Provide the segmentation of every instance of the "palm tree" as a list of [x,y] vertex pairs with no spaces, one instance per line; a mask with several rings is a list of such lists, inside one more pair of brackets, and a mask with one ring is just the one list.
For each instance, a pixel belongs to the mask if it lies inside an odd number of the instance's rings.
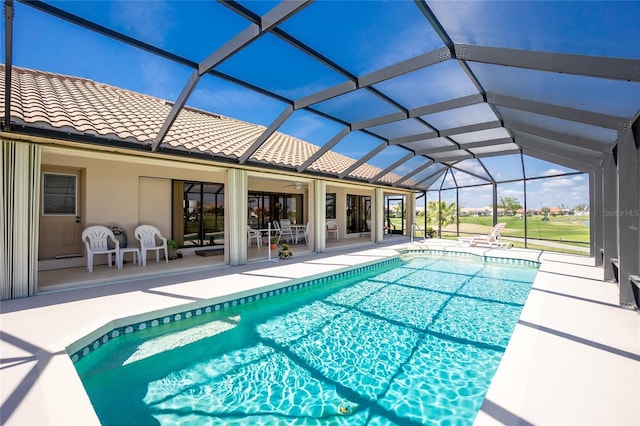
[[449,225],[456,223],[457,213],[457,206],[455,202],[448,203],[444,201],[439,202],[433,201],[429,201],[427,207],[427,223],[433,226],[438,226],[443,228]]

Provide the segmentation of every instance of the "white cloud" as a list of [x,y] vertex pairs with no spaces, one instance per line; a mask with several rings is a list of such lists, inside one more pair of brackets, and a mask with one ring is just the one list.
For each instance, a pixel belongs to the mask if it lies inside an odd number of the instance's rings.
[[555,169],[551,168],[553,169],[549,169],[541,173],[540,176],[551,176],[558,175],[566,173],[565,171],[559,169]]
[[112,14],[122,22],[122,17],[127,17],[125,24],[125,32],[148,43],[160,46],[164,46],[164,41],[173,26],[172,16],[174,16],[174,12],[169,2],[161,1],[123,1],[121,2],[115,2],[112,7]]
[[317,116],[311,115],[306,115],[295,119],[294,125],[287,129],[281,131],[283,132],[296,137],[300,139],[305,140],[310,139],[311,135],[317,132],[323,128],[325,124],[323,120]]
[[557,190],[565,188],[569,189],[575,186],[576,184],[572,179],[568,178],[557,178],[553,179],[545,180],[542,184],[542,188],[545,190]]

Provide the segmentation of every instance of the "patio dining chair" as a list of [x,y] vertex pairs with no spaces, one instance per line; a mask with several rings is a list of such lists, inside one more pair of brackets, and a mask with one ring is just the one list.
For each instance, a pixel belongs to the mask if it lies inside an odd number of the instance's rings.
[[326,222],[327,236],[331,235],[329,234],[334,234],[336,240],[339,240],[339,233],[338,226],[337,222],[330,220]]
[[277,220],[273,220],[272,225],[273,223],[273,229],[272,227],[273,234],[273,238],[278,238],[278,241],[280,236],[281,230],[280,226]]
[[247,226],[247,243],[248,247],[251,247],[252,240],[255,239],[257,244],[257,246],[260,250],[261,246],[261,234],[259,230],[253,229],[248,225]]
[[169,259],[167,245],[167,239],[161,235],[160,231],[155,227],[151,225],[140,225],[135,230],[135,237],[139,242],[140,246],[142,266],[146,266],[147,254],[148,251],[156,251],[156,262],[159,262],[160,251],[164,251],[165,259],[167,264]]
[[285,242],[289,241],[293,242],[294,240],[293,229],[292,231],[291,223],[289,219],[281,219],[280,222],[279,234],[278,238],[278,242],[279,244],[281,238],[285,236]]
[[[82,241],[86,244],[87,266],[88,272],[93,272],[93,255],[106,254],[108,258],[108,266],[112,267],[112,254],[115,254],[115,263],[118,268],[121,268],[120,257],[120,252],[119,241],[115,236],[112,230],[104,226],[97,225],[87,227],[82,234]],[[109,241],[109,239],[114,247],[112,248],[109,247]]]
[[307,245],[309,244],[309,240],[308,238],[310,230],[310,225],[308,221],[305,227],[297,227],[296,230],[295,241],[298,242],[300,237],[304,237],[305,241]]

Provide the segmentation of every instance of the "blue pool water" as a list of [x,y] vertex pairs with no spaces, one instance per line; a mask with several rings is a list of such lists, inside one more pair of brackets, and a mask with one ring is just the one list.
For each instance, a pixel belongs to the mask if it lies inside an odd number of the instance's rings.
[[535,267],[452,260],[441,257],[406,258],[395,266],[375,269],[365,277],[336,280],[208,314],[119,336],[100,346],[75,364],[100,420],[105,425],[187,424],[200,425],[350,425],[471,424],[476,416],[520,314],[537,271]]

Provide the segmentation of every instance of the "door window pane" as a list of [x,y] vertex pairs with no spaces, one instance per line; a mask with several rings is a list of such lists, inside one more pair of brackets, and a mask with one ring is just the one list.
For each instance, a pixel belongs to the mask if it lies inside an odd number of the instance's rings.
[[326,196],[326,219],[336,219],[336,193],[327,193]]
[[192,246],[202,246],[219,244],[224,241],[224,185],[222,184],[199,182],[190,182],[186,181],[183,187],[183,216],[184,220],[183,235],[185,245]]
[[68,175],[45,173],[43,177],[43,215],[76,215],[76,197],[77,177],[74,175]]
[[347,197],[347,233],[355,233],[370,232],[370,220],[371,198],[370,196],[361,196],[348,194]]

